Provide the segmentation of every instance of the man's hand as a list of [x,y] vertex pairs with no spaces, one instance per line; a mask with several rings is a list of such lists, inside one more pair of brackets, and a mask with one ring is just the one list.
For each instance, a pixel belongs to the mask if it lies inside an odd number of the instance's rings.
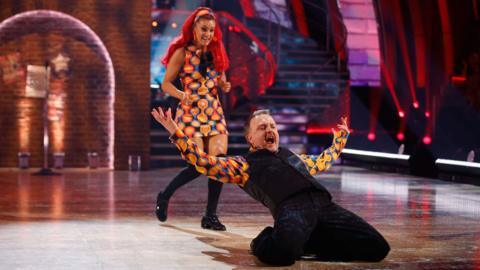
[[163,126],[167,129],[171,136],[172,135],[173,135],[178,128],[177,124],[176,124],[172,118],[171,114],[171,110],[170,107],[164,114],[161,106],[156,109],[154,108],[151,112],[152,115],[155,119],[157,121]]
[[[337,125],[337,127],[338,129],[346,131],[348,133],[350,133],[347,122],[347,117],[341,117],[341,123]],[[332,128],[332,132],[335,132],[334,128],[333,130]]]

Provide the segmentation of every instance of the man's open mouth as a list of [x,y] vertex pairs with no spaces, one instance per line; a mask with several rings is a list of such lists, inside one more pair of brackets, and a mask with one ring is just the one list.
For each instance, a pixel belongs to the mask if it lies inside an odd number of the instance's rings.
[[265,141],[267,144],[271,144],[275,143],[275,136],[272,134],[267,134],[265,137]]

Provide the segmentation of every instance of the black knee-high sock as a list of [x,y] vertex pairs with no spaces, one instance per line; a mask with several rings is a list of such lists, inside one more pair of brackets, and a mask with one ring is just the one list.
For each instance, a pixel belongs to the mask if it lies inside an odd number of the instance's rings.
[[[223,185],[223,183],[215,180],[209,179],[208,186],[208,199],[207,203],[206,214],[207,216],[212,215],[216,215],[216,212],[218,204],[219,198]],[[217,155],[217,157],[224,157],[227,155],[222,154],[221,155]]]
[[162,198],[166,200],[168,200],[173,194],[177,189],[186,184],[197,178],[200,174],[195,168],[193,165],[189,164],[188,163],[187,167],[180,171],[175,177],[168,185],[165,189],[162,194]]

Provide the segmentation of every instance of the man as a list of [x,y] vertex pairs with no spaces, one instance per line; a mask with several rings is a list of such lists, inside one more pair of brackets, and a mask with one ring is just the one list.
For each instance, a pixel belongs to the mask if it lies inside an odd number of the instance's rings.
[[198,171],[212,179],[225,183],[230,182],[238,185],[251,196],[269,209],[275,220],[274,227],[266,227],[251,243],[252,252],[263,262],[275,265],[291,265],[304,254],[315,254],[319,260],[338,261],[381,261],[388,254],[390,247],[380,233],[358,216],[332,202],[330,193],[311,176],[317,172],[327,170],[338,157],[345,145],[349,134],[346,118],[342,118],[341,124],[337,125],[339,132],[332,129],[334,136],[333,145],[318,156],[297,155],[285,148],[279,147],[279,135],[274,120],[267,110],[256,111],[245,122],[245,137],[250,146],[250,152],[244,156],[230,157],[216,157],[207,155],[185,136],[172,119],[170,109],[164,114],[160,108],[152,111],[153,117],[169,131],[172,140],[181,152],[182,157],[189,163],[195,166]]

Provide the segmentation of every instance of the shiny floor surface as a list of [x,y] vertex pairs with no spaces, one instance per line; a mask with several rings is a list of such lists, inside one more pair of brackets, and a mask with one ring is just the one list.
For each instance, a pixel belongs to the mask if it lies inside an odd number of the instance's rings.
[[[179,189],[171,199],[168,222],[159,223],[152,213],[157,192],[165,187],[178,168],[135,173],[122,171],[86,170],[64,170],[61,176],[46,177],[32,176],[30,171],[0,170],[0,269],[249,269],[272,268],[258,262],[248,251],[250,240],[266,226],[271,224],[272,220],[265,208],[250,198],[240,189],[232,185],[224,186],[218,211],[221,220],[227,227],[227,232],[217,232],[200,229],[200,220],[204,211],[207,192],[207,180],[202,177]],[[318,179],[332,192],[335,201],[358,214],[376,227],[391,244],[392,250],[388,257],[380,263],[352,263],[322,262],[306,260],[298,261],[290,269],[480,269],[480,187],[402,175],[375,172],[349,167],[337,167],[328,173],[319,175]]]

